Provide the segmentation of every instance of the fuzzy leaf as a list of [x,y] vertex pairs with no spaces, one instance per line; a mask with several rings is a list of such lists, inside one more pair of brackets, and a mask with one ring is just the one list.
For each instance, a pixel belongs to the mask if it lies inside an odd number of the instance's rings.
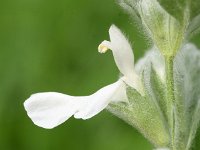
[[157,101],[160,108],[162,112],[165,119],[166,121],[167,119],[167,110],[166,105],[167,107],[166,101],[167,103],[166,90],[166,85],[164,84],[159,76],[156,72],[154,68],[152,66],[151,68],[151,75],[150,80],[152,92],[153,93],[156,100]]
[[191,148],[191,150],[199,150],[200,144],[199,140],[200,142],[200,126],[197,131],[195,139]]
[[191,4],[190,9],[190,15],[191,19],[195,18],[196,16],[200,14],[200,1],[198,0],[187,0],[190,1]]
[[165,10],[170,14],[180,21],[181,20],[182,20],[184,16],[184,12],[186,8],[186,1],[188,0],[158,0],[158,1]]
[[198,0],[158,0],[158,1],[165,10],[174,17],[178,20],[179,20],[179,22],[183,23],[188,26],[186,33],[186,35],[189,39],[190,38],[196,34],[200,32],[200,1]]
[[199,15],[195,17],[190,23],[187,30],[186,36],[189,38],[193,37],[195,35],[200,32],[200,15]]
[[[185,64],[184,66],[185,58],[184,60],[185,55],[183,52],[183,50],[181,50],[175,59],[174,64],[174,71],[173,69],[174,75],[174,91],[175,95],[174,106],[174,124],[176,132],[176,133],[174,136],[174,140],[175,146],[176,148],[185,149],[188,138],[189,132],[189,120],[187,109],[187,101],[188,99],[191,95],[187,93],[186,89],[185,85],[186,86],[188,74],[186,73]],[[190,85],[190,83],[187,84]]]
[[199,13],[200,15],[200,1],[198,0],[158,0],[158,1],[161,5],[166,11],[177,19],[178,19],[181,23],[184,18],[186,16],[184,15],[189,16],[190,16],[190,20],[191,20],[197,16]]
[[156,0],[152,0],[148,1],[144,0],[140,0],[138,4],[138,11],[145,29],[149,35],[150,38],[152,38],[153,42],[158,48],[162,53],[164,55],[172,56],[175,55],[178,50],[179,50],[183,40],[184,32],[178,21],[169,15],[159,4]]
[[[109,105],[109,109],[112,113],[121,118],[128,123],[136,128],[148,139],[158,148],[161,147],[168,147],[167,143],[172,142],[172,139],[168,139],[169,135],[168,131],[170,131],[169,126],[167,122],[166,115],[167,111],[165,107],[168,100],[166,94],[165,81],[165,70],[164,59],[156,49],[154,46],[152,50],[148,51],[146,55],[136,64],[135,68],[136,72],[141,76],[142,82],[144,86],[145,96],[140,95],[137,91],[129,87],[127,89],[127,94],[129,99],[129,103],[114,103]],[[195,136],[197,129],[199,125],[200,115],[199,117],[200,111],[200,76],[200,51],[192,44],[186,44],[179,52],[175,58],[174,67],[174,84],[175,94],[174,109],[175,123],[174,121],[175,129],[175,136],[173,137],[173,141],[177,149],[190,149],[194,138],[197,142],[193,145],[198,145],[199,136]]]
[[129,13],[132,18],[133,16],[133,19],[138,19],[139,21],[140,16],[137,9],[137,5],[139,1],[140,0],[118,0],[118,4],[125,10]]
[[[200,89],[199,84],[200,86],[200,80],[199,76],[200,72],[200,53],[198,49],[193,45],[188,43],[178,55],[176,59],[176,68],[174,69],[179,70],[179,71],[182,77],[182,82],[181,86],[185,88],[182,92],[182,101],[184,101],[185,105],[185,110],[184,115],[182,111],[182,113],[186,118],[185,117],[187,123],[186,125],[188,133],[184,133],[187,138],[188,136],[186,144],[188,148],[192,145],[192,142],[195,137],[196,131],[198,127],[200,116],[199,117],[200,111],[200,106],[199,102],[200,96]],[[184,123],[179,121],[179,125],[182,125]],[[184,129],[183,127],[179,129]]]
[[153,42],[159,49],[162,53],[164,55],[172,56],[175,55],[178,50],[179,50],[184,38],[185,34],[185,28],[173,17],[166,12],[160,5],[157,1],[158,0],[118,0],[120,6],[122,6],[131,16],[135,21],[135,19],[143,25],[144,34],[145,32]]
[[156,106],[152,100],[146,97],[142,96],[135,90],[129,87],[127,89],[127,93],[129,101],[129,104],[124,104],[114,103],[109,105],[108,110],[131,125],[135,127],[149,140],[155,145],[159,147],[164,147],[168,145],[168,133],[162,121],[162,116],[159,109]]

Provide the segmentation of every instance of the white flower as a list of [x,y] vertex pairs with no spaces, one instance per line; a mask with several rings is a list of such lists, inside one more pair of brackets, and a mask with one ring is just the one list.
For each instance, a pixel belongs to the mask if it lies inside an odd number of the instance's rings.
[[71,96],[59,93],[54,92],[38,93],[33,95],[24,102],[24,106],[26,110],[28,115],[36,125],[48,129],[53,128],[59,125],[65,121],[69,118],[74,115],[75,118],[88,119],[94,116],[104,109],[111,102],[128,102],[126,94],[126,84],[134,88],[141,93],[142,90],[140,80],[134,70],[134,56],[130,44],[121,32],[116,26],[112,25],[109,30],[110,38],[111,41],[104,41],[100,44],[98,49],[100,53],[105,53],[108,49],[112,50],[113,54],[116,64],[120,71],[123,75],[118,81],[112,84],[106,86],[102,88],[93,94],[89,96]]

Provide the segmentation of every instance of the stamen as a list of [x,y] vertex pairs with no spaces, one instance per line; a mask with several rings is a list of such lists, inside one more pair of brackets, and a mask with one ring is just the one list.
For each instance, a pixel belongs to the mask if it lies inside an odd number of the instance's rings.
[[102,44],[101,43],[98,47],[98,51],[99,53],[103,53],[108,52],[106,51],[110,49],[106,46]]

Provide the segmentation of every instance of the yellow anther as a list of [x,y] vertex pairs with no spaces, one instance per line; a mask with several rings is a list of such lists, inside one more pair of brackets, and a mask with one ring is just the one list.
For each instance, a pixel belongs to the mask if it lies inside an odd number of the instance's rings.
[[98,47],[98,51],[99,53],[103,53],[108,52],[106,51],[110,49],[106,46],[102,44],[101,43]]

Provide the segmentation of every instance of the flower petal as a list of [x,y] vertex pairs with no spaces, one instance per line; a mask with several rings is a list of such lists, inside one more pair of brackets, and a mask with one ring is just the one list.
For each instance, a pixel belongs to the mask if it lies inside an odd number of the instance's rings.
[[74,97],[59,93],[53,92],[47,92],[45,93],[38,93],[33,95],[28,99],[25,101],[24,106],[26,110],[28,115],[32,120],[35,124],[41,127],[49,129],[54,127],[62,123],[73,115],[77,110],[79,106],[77,105],[79,104],[85,100],[81,101],[79,99],[79,103],[76,103],[78,102],[74,100]]
[[112,25],[109,30],[110,38],[111,41],[107,41],[105,40],[99,45],[98,50],[101,53],[105,53],[108,49],[112,50],[115,62],[120,71],[120,72],[125,76],[121,79],[125,81],[125,83],[134,88],[138,91],[141,92],[143,91],[141,81],[139,77],[135,71],[134,66],[134,57],[133,52],[131,46],[126,38],[118,28],[114,25]]
[[105,53],[108,49],[112,50],[116,64],[121,73],[126,76],[130,76],[130,75],[134,74],[134,57],[132,49],[128,41],[124,35],[122,33],[115,25],[112,25],[109,30],[110,38],[111,41],[104,41],[99,45],[98,50],[101,53]]
[[114,101],[116,102],[120,101],[127,102],[126,89],[125,85],[121,79],[116,82],[105,87],[99,90],[95,93],[88,97],[88,103],[84,106],[75,114],[75,118],[89,119],[97,114],[105,108],[106,108],[108,104],[112,101],[113,103]]
[[64,122],[68,119],[73,115],[75,115],[75,118],[89,119],[90,118],[97,114],[105,108],[112,101],[127,101],[126,93],[125,89],[125,85],[122,80],[118,80],[118,81],[103,88],[99,90],[95,93],[89,96],[80,96],[76,97],[54,92],[50,92],[34,94],[30,98],[25,101],[24,106],[26,110],[28,115],[32,120],[35,124],[41,127],[49,129],[53,128],[59,125]]
[[112,25],[109,30],[109,33],[112,46],[111,49],[112,49],[115,61],[121,73],[126,76],[132,75],[134,72],[134,57],[133,52],[131,46],[126,38],[120,30],[114,25]]

